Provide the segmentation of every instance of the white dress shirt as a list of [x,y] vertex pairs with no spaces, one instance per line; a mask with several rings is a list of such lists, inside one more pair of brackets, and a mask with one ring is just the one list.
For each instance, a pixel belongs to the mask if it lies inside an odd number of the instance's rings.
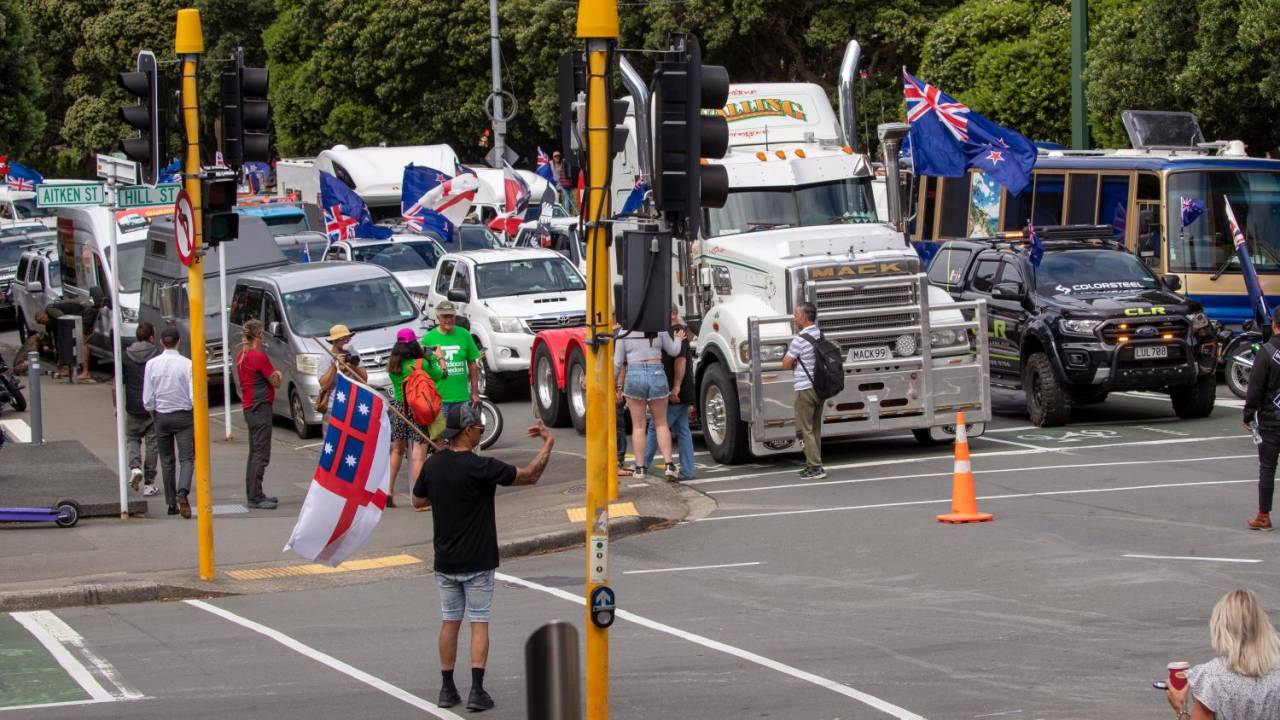
[[175,349],[165,349],[162,353],[147,362],[144,372],[143,404],[148,411],[156,413],[169,413],[193,410],[192,387],[192,365],[190,360],[182,355]]

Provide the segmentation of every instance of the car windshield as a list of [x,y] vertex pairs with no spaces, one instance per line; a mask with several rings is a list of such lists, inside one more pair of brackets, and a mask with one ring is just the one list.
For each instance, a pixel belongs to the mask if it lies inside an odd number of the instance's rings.
[[276,237],[296,234],[308,231],[305,216],[301,214],[283,214],[271,216],[261,216],[272,236]]
[[328,244],[327,238],[322,235],[310,235],[306,236],[292,236],[277,238],[277,245],[288,260],[294,263],[300,263],[320,260],[323,255]]
[[1040,293],[1046,295],[1086,295],[1131,293],[1160,288],[1160,283],[1157,277],[1135,257],[1125,252],[1113,250],[1082,249],[1047,252],[1035,270],[1036,285]]
[[481,264],[476,267],[476,280],[478,297],[488,298],[527,294],[585,290],[584,279],[571,264],[561,257],[496,262]]
[[[1271,172],[1196,171],[1172,173],[1168,176],[1166,191],[1170,270],[1178,271],[1209,272],[1229,271],[1238,274],[1240,267],[1226,213],[1226,198],[1246,238],[1252,262],[1258,272],[1280,274],[1280,173]],[[1190,224],[1182,225],[1184,202],[1189,208]],[[1148,225],[1155,232],[1159,232],[1159,222]]]
[[434,243],[428,240],[390,242],[383,244],[358,246],[353,248],[354,259],[359,262],[373,263],[393,272],[433,269],[443,254],[442,250]]
[[724,207],[709,210],[709,236],[722,236],[769,229],[849,223],[876,223],[877,219],[869,178],[850,178],[843,180],[801,187],[743,189],[730,191]]
[[23,253],[32,246],[33,243],[25,239],[14,239],[0,242],[0,266],[5,267],[11,267],[17,265]]
[[452,251],[462,251],[482,249],[491,249],[499,246],[496,238],[484,226],[468,224],[459,226],[456,235],[459,247]]
[[284,312],[294,333],[306,337],[316,337],[326,334],[333,325],[344,324],[355,332],[410,322],[419,314],[402,288],[392,277],[381,277],[295,291],[283,294]]
[[[142,240],[118,245],[120,292],[138,292],[140,289],[146,242]],[[106,257],[110,259],[110,252],[109,247],[105,252]]]

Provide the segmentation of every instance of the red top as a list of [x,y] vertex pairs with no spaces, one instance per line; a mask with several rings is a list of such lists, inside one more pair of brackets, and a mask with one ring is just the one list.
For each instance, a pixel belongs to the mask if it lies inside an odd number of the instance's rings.
[[236,368],[240,382],[243,407],[246,411],[265,403],[269,405],[274,403],[275,388],[270,385],[268,379],[276,370],[266,354],[259,350],[247,349],[240,353],[236,361]]

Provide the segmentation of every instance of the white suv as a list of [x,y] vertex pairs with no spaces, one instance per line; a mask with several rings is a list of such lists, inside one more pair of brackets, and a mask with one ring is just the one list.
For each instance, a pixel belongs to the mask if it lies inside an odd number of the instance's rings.
[[466,319],[484,355],[482,368],[486,395],[497,402],[505,396],[508,382],[529,383],[530,351],[534,334],[545,329],[585,326],[585,281],[580,272],[561,254],[551,250],[522,248],[482,250],[447,254],[438,262],[436,277],[427,298],[428,310],[434,314],[434,308],[446,299],[454,303],[459,317]]

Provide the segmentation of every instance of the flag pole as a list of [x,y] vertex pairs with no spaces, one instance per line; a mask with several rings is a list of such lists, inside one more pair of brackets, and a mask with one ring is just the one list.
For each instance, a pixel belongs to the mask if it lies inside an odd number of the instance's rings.
[[[428,436],[417,424],[403,414],[395,407],[393,403],[386,403],[387,409],[405,423],[434,450],[438,451],[442,448]],[[346,367],[346,363],[333,352],[332,347],[321,346],[330,356],[340,368]]]

